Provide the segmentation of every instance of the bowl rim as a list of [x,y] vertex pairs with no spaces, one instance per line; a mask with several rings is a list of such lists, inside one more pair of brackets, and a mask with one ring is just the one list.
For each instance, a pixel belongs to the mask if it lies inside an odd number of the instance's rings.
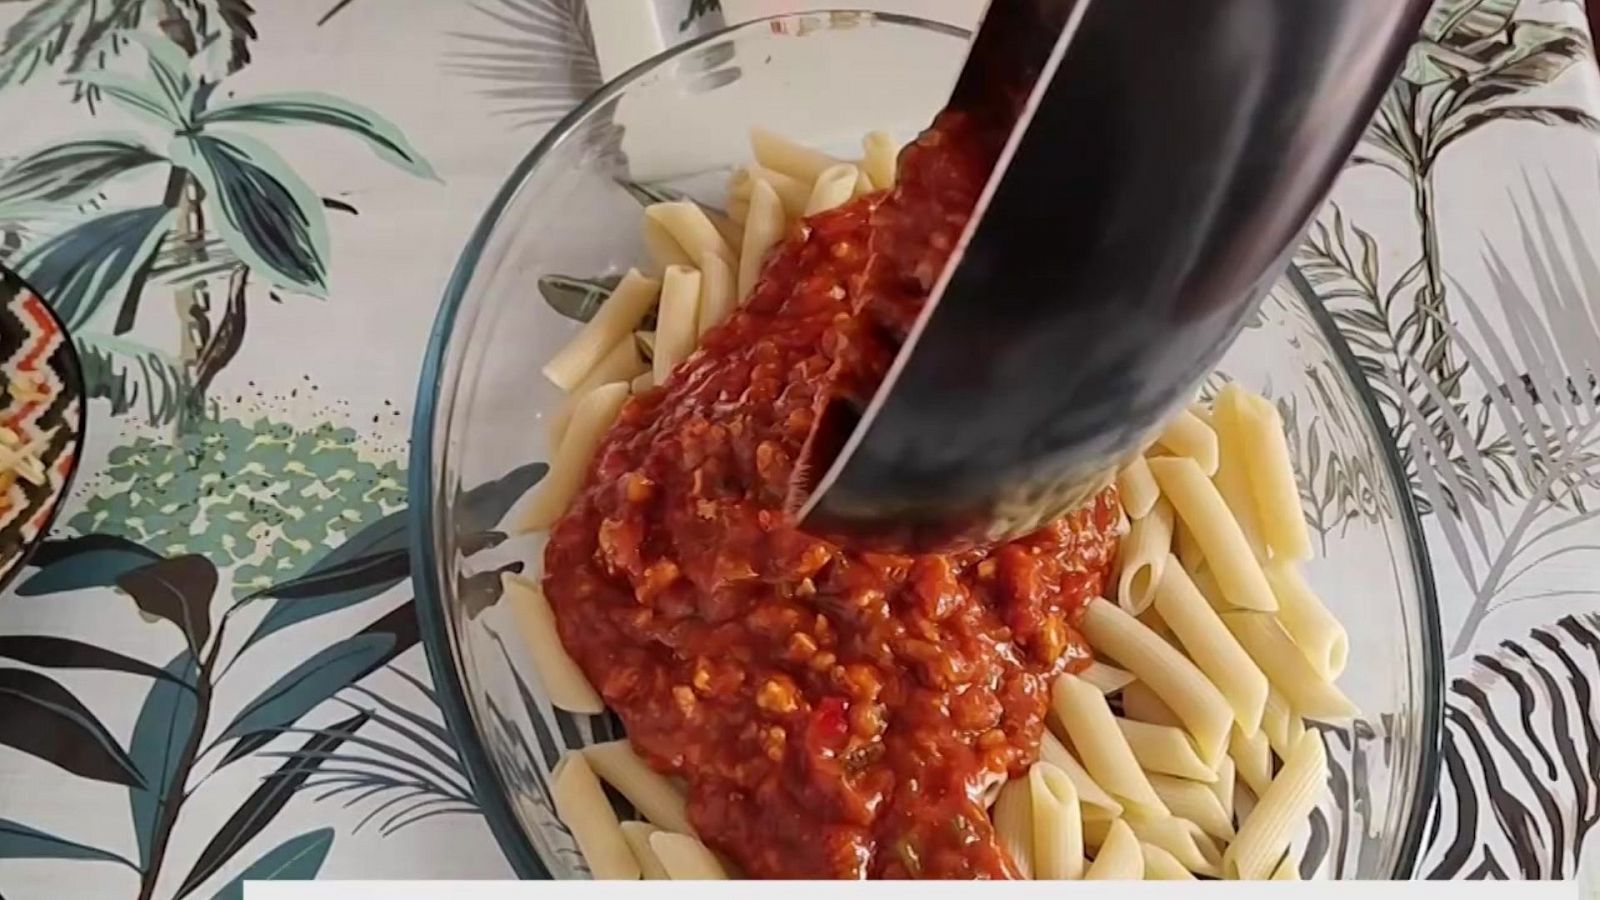
[[[590,114],[644,76],[701,47],[740,31],[768,28],[774,23],[847,12],[871,20],[969,39],[968,29],[909,15],[858,10],[815,10],[770,16],[728,26],[677,45],[626,70],[595,91],[553,125],[510,172],[468,238],[449,277],[428,340],[418,384],[410,442],[408,481],[408,509],[411,573],[420,632],[442,715],[491,832],[519,879],[552,879],[552,874],[521,829],[504,784],[479,737],[455,660],[444,601],[445,587],[434,542],[442,484],[435,485],[435,419],[443,403],[443,373],[453,331],[472,277],[493,233],[535,168],[553,148],[574,136]],[[1440,776],[1444,666],[1443,643],[1435,585],[1424,530],[1398,453],[1391,440],[1375,441],[1398,500],[1396,514],[1416,563],[1412,568],[1421,614],[1421,649],[1425,680],[1421,700],[1421,769],[1402,830],[1393,879],[1415,878],[1427,823]],[[1332,317],[1298,269],[1291,265],[1287,273],[1358,396],[1370,434],[1381,437],[1390,433],[1372,390]]]
[[28,566],[36,552],[48,539],[59,517],[68,503],[78,475],[81,470],[88,436],[88,412],[89,400],[80,356],[71,331],[64,320],[57,312],[48,296],[38,290],[16,270],[6,266],[0,266],[0,283],[10,282],[39,299],[48,319],[62,337],[65,364],[63,372],[58,373],[77,396],[77,413],[74,419],[74,434],[70,444],[71,458],[60,488],[56,493],[33,538],[25,542],[8,568],[0,573],[0,591],[5,591]]

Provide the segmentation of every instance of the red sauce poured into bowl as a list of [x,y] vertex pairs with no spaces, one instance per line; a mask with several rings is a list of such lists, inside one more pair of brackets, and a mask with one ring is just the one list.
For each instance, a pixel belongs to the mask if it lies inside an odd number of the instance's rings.
[[791,878],[1011,877],[1015,868],[997,841],[983,802],[985,791],[1035,760],[1054,677],[1090,659],[1074,624],[1084,602],[1102,592],[1115,556],[1119,508],[1112,491],[1024,539],[943,554],[895,555],[860,550],[800,532],[783,512],[803,449],[828,401],[871,397],[959,237],[998,151],[999,136],[974,127],[959,113],[946,113],[902,155],[899,186],[807,220],[769,255],[753,295],[663,385],[629,401],[597,454],[584,489],[549,537],[544,582],[564,645],[624,724],[637,751],[658,770],[687,779],[690,819],[702,839],[753,876]]

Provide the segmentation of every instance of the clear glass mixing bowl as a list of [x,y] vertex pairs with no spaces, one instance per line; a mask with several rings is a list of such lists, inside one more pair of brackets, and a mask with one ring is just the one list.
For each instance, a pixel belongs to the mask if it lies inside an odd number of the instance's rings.
[[[641,204],[665,190],[689,194],[717,207],[730,168],[748,162],[747,129],[758,124],[820,147],[854,156],[861,134],[880,128],[909,140],[941,105],[963,57],[965,36],[957,30],[917,20],[852,11],[784,17],[746,24],[680,47],[614,80],[550,131],[514,171],[471,238],[447,288],[422,375],[411,460],[414,568],[419,612],[440,700],[489,822],[518,873],[525,877],[587,877],[570,836],[553,815],[547,784],[562,750],[621,735],[613,718],[572,716],[552,709],[497,587],[496,571],[510,567],[538,575],[543,538],[498,535],[506,511],[550,458],[542,422],[558,408],[562,395],[540,375],[540,366],[579,326],[555,308],[581,306],[585,280],[613,275],[646,258],[640,237]],[[1352,665],[1341,683],[1365,713],[1353,727],[1326,730],[1333,789],[1301,846],[1306,870],[1346,879],[1412,876],[1437,776],[1442,663],[1436,609],[1422,534],[1392,446],[1353,358],[1305,282],[1291,271],[1223,361],[1218,374],[1267,393],[1285,413],[1319,552],[1307,575],[1350,630]]]

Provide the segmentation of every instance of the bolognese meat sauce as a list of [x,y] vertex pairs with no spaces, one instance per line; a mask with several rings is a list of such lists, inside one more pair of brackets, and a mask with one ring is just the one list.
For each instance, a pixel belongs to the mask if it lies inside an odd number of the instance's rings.
[[902,155],[898,187],[808,219],[770,253],[754,293],[666,382],[628,402],[593,460],[585,486],[549,537],[544,583],[565,646],[625,726],[636,749],[654,768],[687,780],[689,817],[700,837],[752,876],[793,878],[1010,877],[1016,872],[990,825],[984,794],[1035,760],[1054,677],[1090,658],[1074,624],[1084,602],[1102,591],[1115,555],[1119,510],[1112,492],[1023,539],[944,554],[894,555],[855,549],[798,531],[784,511],[802,448],[829,400],[871,396],[961,232],[998,147],[957,113],[946,113]]

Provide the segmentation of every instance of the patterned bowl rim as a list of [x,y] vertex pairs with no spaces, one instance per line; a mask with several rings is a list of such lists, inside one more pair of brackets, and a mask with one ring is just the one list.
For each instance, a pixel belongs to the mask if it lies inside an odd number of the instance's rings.
[[48,297],[12,268],[0,264],[0,280],[10,280],[39,299],[48,319],[63,337],[62,349],[66,370],[57,373],[69,390],[74,391],[78,397],[73,439],[68,446],[72,454],[60,488],[51,498],[46,514],[33,538],[25,542],[18,555],[9,568],[0,573],[0,592],[5,591],[28,564],[35,552],[48,538],[75,485],[75,480],[82,466],[84,449],[87,445],[88,405],[81,361],[70,331],[52,305]]
[[[554,877],[521,828],[509,795],[480,737],[455,660],[446,610],[447,574],[437,555],[435,538],[444,536],[445,485],[436,483],[435,420],[443,400],[445,363],[450,341],[469,286],[490,239],[529,176],[548,153],[576,132],[583,120],[646,75],[699,48],[735,33],[830,14],[824,10],[754,19],[689,40],[627,70],[593,93],[554,125],[515,166],[470,235],[448,281],[430,335],[421,370],[410,443],[408,482],[411,569],[420,630],[445,723],[456,745],[489,828],[519,878],[548,880]],[[1403,466],[1374,395],[1344,337],[1299,270],[1291,266],[1287,276],[1332,349],[1361,403],[1367,433],[1377,446],[1397,502],[1397,512],[1413,562],[1412,571],[1421,620],[1421,662],[1425,677],[1421,699],[1420,769],[1400,835],[1391,879],[1413,879],[1421,858],[1421,848],[1440,775],[1443,710],[1444,652],[1436,591],[1426,539]],[[968,30],[913,16],[849,11],[876,21],[970,38]]]

